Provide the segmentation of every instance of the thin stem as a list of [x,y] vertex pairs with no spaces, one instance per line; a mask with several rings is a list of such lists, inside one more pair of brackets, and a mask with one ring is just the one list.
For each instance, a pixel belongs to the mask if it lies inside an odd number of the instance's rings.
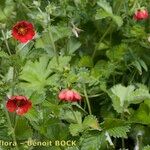
[[91,108],[89,100],[87,93],[86,86],[84,84],[84,93],[86,102],[88,107],[89,113],[91,116],[92,114]]
[[[99,42],[100,44],[102,42],[105,37],[109,32],[110,28],[111,30],[112,24],[113,23],[111,23],[101,38]],[[94,58],[96,53],[97,49],[95,49],[92,55],[92,60]]]
[[[99,42],[100,45],[101,43],[105,37],[109,32],[113,24],[113,22],[111,23],[110,24],[107,29],[102,36]],[[116,12],[117,15],[118,13],[119,12],[122,5],[124,1],[122,0],[120,3],[120,4],[117,11]],[[97,49],[95,49],[92,55],[92,60],[94,58],[96,53]]]
[[[125,145],[124,138],[121,139],[122,143],[122,150],[125,150]],[[124,113],[121,114],[121,119],[124,120]]]
[[6,38],[6,36],[3,29],[1,30],[2,34],[2,35],[4,39],[5,44],[7,48],[9,55],[11,55],[11,52],[9,47],[8,42]]
[[16,144],[16,148],[15,146],[16,150],[19,150],[16,138],[15,131],[12,125],[9,114],[5,107],[5,102],[3,101],[4,108],[6,117],[7,119],[8,125],[10,129],[12,132],[11,131],[13,140]]
[[77,115],[76,117],[75,111],[74,113],[72,106],[70,109],[77,123],[79,123],[81,122],[78,122]]
[[49,31],[49,35],[52,46],[53,49],[56,57],[57,64],[59,65],[59,63],[58,54],[56,49],[54,40],[52,35],[50,25],[48,31]]

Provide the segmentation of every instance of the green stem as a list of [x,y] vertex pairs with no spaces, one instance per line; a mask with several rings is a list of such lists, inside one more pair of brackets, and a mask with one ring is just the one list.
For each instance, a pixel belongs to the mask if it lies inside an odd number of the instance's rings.
[[16,145],[15,149],[18,150],[19,150],[16,138],[15,131],[15,130],[12,125],[9,114],[5,107],[5,102],[3,101],[4,108],[6,117],[7,119],[8,125],[12,134],[13,142],[17,143],[16,144]]
[[86,102],[88,107],[89,113],[91,116],[92,114],[91,108],[89,100],[87,93],[86,86],[84,84],[84,93]]
[[50,25],[48,31],[49,32],[50,42],[51,40],[52,47],[54,51],[57,63],[59,66],[59,63],[58,54],[56,49],[54,40],[52,35]]
[[11,55],[11,52],[9,47],[8,42],[6,38],[6,36],[3,29],[1,30],[2,34],[2,35],[4,39],[5,44],[7,48],[9,55]]
[[70,109],[76,121],[76,123],[79,123],[76,115],[74,111],[73,110],[72,106]]
[[[113,22],[111,23],[110,24],[107,29],[102,36],[99,42],[100,45],[101,43],[105,37],[109,32],[113,24]],[[116,12],[116,16],[118,14],[122,5],[124,1],[122,0],[121,1]],[[92,60],[94,58],[96,53],[97,49],[95,49],[92,55]]]
[[[122,150],[125,150],[125,145],[124,138],[120,139],[122,140]],[[124,111],[121,115],[121,119],[124,120]]]
[[[100,45],[101,43],[105,37],[109,32],[110,28],[111,30],[112,24],[113,23],[111,23],[101,38],[99,42]],[[94,58],[96,53],[97,49],[95,49],[92,55],[92,60]]]

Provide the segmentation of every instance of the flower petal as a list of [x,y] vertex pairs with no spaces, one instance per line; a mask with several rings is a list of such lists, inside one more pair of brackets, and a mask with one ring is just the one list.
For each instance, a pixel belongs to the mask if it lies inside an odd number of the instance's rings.
[[9,112],[13,112],[17,109],[17,105],[16,105],[15,101],[10,99],[11,100],[8,100],[6,104],[6,108],[7,108]]

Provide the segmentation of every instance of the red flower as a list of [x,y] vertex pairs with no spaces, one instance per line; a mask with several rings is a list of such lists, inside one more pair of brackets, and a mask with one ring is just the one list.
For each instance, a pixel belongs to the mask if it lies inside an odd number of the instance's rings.
[[58,96],[60,100],[65,101],[74,102],[82,100],[81,99],[81,97],[79,93],[73,90],[67,89],[62,89],[64,90],[60,91],[59,96]]
[[30,100],[29,100],[24,96],[13,96],[7,101],[6,105],[6,109],[7,108],[9,112],[15,112],[19,115],[22,115],[28,112],[29,109],[31,108],[32,104]]
[[33,26],[30,22],[25,21],[21,21],[19,22],[13,26],[12,32],[12,36],[16,39],[20,41],[21,43],[25,43],[29,41],[30,40],[32,40],[35,34],[35,30]]
[[149,16],[148,11],[145,9],[140,9],[136,11],[134,15],[134,19],[137,20],[143,20],[148,18]]

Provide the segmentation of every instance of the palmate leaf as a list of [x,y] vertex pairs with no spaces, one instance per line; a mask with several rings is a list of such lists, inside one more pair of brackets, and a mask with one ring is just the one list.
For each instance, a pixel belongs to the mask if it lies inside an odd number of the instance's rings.
[[146,146],[141,150],[150,150],[150,145],[146,145],[148,146]]
[[[44,32],[40,38],[36,40],[35,47],[37,48],[41,48],[45,49],[45,50],[47,53],[52,55],[53,56],[54,56],[54,52],[53,51],[55,50],[53,50],[49,31],[45,31],[47,32]],[[65,37],[70,36],[71,36],[71,31],[68,27],[62,26],[52,26],[47,30],[50,30],[51,34],[52,34],[53,42],[55,42]]]
[[69,129],[70,132],[72,136],[78,136],[80,132],[81,133],[83,131],[83,127],[82,124],[70,124]]
[[150,99],[146,100],[145,99],[144,103],[140,104],[140,107],[135,111],[130,120],[134,122],[143,124],[148,125],[150,124]]
[[25,118],[16,118],[18,119],[17,124],[15,130],[16,138],[19,140],[24,140],[30,138],[32,138],[32,130],[27,121]]
[[137,84],[138,88],[136,89],[134,85],[130,85],[126,87],[121,85],[122,84],[119,84],[114,86],[111,88],[111,92],[113,93],[109,93],[110,96],[112,100],[114,109],[119,113],[122,113],[124,109],[125,109],[131,104],[137,104],[141,102],[146,99],[149,99],[150,97],[150,95],[147,87],[141,84]]
[[130,93],[134,91],[135,87],[131,85],[132,86],[125,87],[120,84],[114,86],[111,88],[111,92],[113,92],[109,94],[112,100],[114,109],[119,113],[121,113],[123,111],[126,98]]
[[86,116],[83,122],[83,127],[85,128],[89,128],[89,127],[93,129],[99,129],[99,126],[98,121],[96,117],[92,115],[87,115],[89,116]]
[[50,84],[57,86],[59,81],[59,76],[54,76],[58,78],[53,78],[54,75],[50,76],[50,74],[56,71],[62,72],[63,71],[65,67],[67,67],[69,62],[71,58],[72,57],[64,57],[60,56],[58,60],[58,61],[62,63],[57,64],[56,58],[52,58],[51,61],[47,56],[43,56],[39,58],[39,61],[37,61],[33,62],[29,60],[25,65],[19,77],[20,80],[25,81],[20,83],[20,87],[27,89],[31,89],[33,91],[43,92],[46,85],[52,85]]
[[111,17],[114,22],[119,26],[117,27],[121,27],[123,23],[123,21],[121,17],[114,14],[113,13],[112,8],[108,2],[103,0],[100,0],[96,3],[103,9],[98,9],[96,14],[95,17],[96,20],[102,19],[107,17]]
[[83,132],[83,131],[92,129],[96,130],[100,130],[100,129],[97,118],[96,117],[92,115],[89,115],[85,117],[83,121],[84,122],[80,122],[77,124],[78,123],[74,124],[70,124],[69,130],[70,128],[70,133],[74,136],[80,135],[78,134],[82,132]]
[[73,111],[69,110],[62,110],[61,115],[61,119],[63,119],[69,122],[70,123],[74,123],[81,124],[82,122],[82,115],[79,111],[75,111],[71,110]]
[[93,62],[91,57],[89,56],[83,56],[79,62],[79,67],[93,67]]
[[126,123],[126,122],[119,119],[108,118],[106,119],[105,120],[103,125],[104,129],[104,130],[108,132],[110,136],[112,136],[116,138],[121,138],[119,137],[126,138],[127,138],[127,132],[131,131],[130,130],[130,125]]
[[52,72],[49,67],[48,65],[48,61],[49,61],[48,57],[44,57],[46,56],[39,58],[39,61],[31,62],[33,61],[28,61],[25,66],[24,66],[20,76],[19,78],[22,80],[26,81],[20,83],[22,87],[24,87],[32,89],[39,91],[42,91],[43,89],[47,84],[47,78],[50,74]]
[[100,146],[104,145],[102,146],[106,145],[107,141],[106,143],[106,137],[104,133],[103,133],[97,132],[99,133],[94,133],[82,136],[80,139],[80,144],[81,150],[99,150],[103,148]]

